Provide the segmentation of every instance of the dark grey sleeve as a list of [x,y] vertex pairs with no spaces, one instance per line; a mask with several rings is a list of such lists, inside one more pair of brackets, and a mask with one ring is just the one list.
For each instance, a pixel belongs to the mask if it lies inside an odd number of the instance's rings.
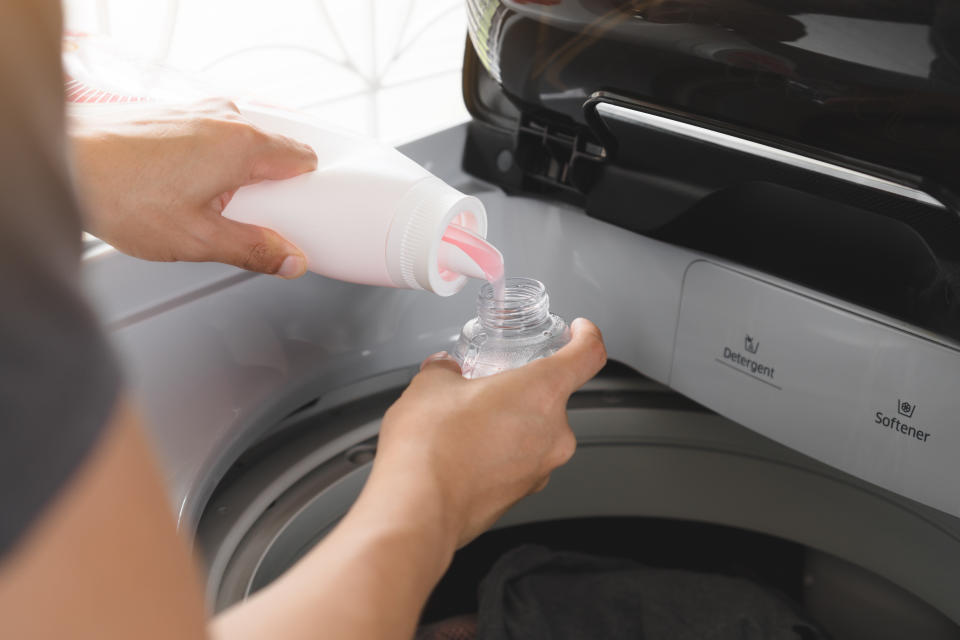
[[3,0],[0,4],[0,510],[0,556],[9,551],[76,470],[97,441],[115,403],[119,374],[103,335],[80,293],[79,279],[81,227],[66,158],[62,73],[60,64],[61,20],[57,0]]

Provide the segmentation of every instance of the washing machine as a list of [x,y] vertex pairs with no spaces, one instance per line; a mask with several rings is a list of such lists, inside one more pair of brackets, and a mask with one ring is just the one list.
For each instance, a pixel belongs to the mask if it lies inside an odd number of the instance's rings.
[[[546,282],[553,310],[567,318],[588,316],[604,330],[611,363],[569,401],[569,418],[580,447],[543,491],[520,502],[486,534],[460,552],[427,606],[425,621],[472,610],[477,582],[500,553],[524,541],[638,559],[648,564],[746,576],[789,596],[838,639],[960,638],[960,317],[957,294],[960,283],[960,83],[956,2],[672,2],[471,0],[463,85],[472,121],[405,145],[402,151],[454,186],[483,200],[490,216],[489,236],[505,255],[508,272]],[[356,498],[375,458],[379,420],[428,354],[450,347],[474,309],[476,283],[452,298],[347,284],[309,275],[292,283],[212,264],[155,264],[138,261],[94,243],[83,264],[86,284],[120,354],[164,468],[178,522],[204,562],[209,603],[215,611],[240,601],[281,574],[334,527]]]

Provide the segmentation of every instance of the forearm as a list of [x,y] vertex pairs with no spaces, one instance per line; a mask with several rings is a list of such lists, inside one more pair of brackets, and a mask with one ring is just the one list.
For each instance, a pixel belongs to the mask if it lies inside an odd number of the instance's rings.
[[412,637],[423,605],[452,558],[455,542],[444,524],[440,499],[430,487],[385,473],[381,475],[375,472],[359,500],[332,533],[284,576],[249,600],[217,617],[211,627],[213,637],[223,639],[277,637],[287,640],[312,638],[337,639],[343,638],[388,639]]

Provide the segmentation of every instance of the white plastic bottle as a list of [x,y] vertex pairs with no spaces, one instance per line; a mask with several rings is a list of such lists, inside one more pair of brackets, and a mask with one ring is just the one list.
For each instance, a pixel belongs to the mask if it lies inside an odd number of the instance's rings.
[[[271,228],[299,247],[306,256],[309,270],[336,279],[362,284],[428,290],[445,297],[462,289],[468,276],[483,278],[489,276],[483,258],[503,261],[498,252],[483,241],[487,231],[487,215],[481,202],[473,196],[464,195],[394,149],[369,139],[319,126],[304,116],[275,109],[240,105],[242,115],[262,129],[290,137],[312,146],[318,157],[318,170],[288,180],[264,182],[239,189],[223,212],[225,216],[238,221]],[[470,246],[455,242],[457,237],[475,240]],[[462,250],[478,247],[486,256]]]

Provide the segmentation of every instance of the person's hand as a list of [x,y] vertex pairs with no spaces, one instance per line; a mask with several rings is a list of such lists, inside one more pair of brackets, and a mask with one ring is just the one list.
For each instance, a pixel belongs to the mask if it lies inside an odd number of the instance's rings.
[[[444,353],[429,357],[400,399],[392,406],[384,417],[370,487],[393,493],[390,500],[401,501],[406,486],[429,487],[426,495],[436,495],[451,539],[458,548],[486,530],[516,501],[545,487],[551,472],[568,461],[576,449],[576,441],[567,421],[566,406],[569,396],[598,372],[606,362],[606,352],[600,331],[590,322],[580,318],[572,324],[572,341],[556,354],[514,370],[475,380],[464,379],[456,362]],[[433,512],[421,504],[420,511]]]
[[591,322],[580,319],[572,324],[572,341],[556,354],[518,369],[475,380],[464,380],[457,364],[444,353],[429,357],[404,393],[383,418],[374,466],[361,494],[335,528],[289,571],[245,602],[218,616],[212,631],[216,637],[314,637],[321,626],[325,638],[412,638],[426,599],[449,566],[456,548],[464,545],[488,528],[516,501],[545,487],[551,472],[572,457],[577,443],[565,417],[568,396],[596,374],[607,360],[601,333]]
[[221,213],[238,187],[260,181],[288,178],[316,169],[316,157],[310,146],[260,130],[243,119],[231,102],[215,100],[180,109],[147,105],[118,113],[108,109],[95,115],[71,113],[71,136],[78,186],[87,209],[87,230],[125,253],[148,260],[169,261],[215,261],[286,278],[297,278],[306,271],[306,261],[300,250],[274,231],[225,219]]

